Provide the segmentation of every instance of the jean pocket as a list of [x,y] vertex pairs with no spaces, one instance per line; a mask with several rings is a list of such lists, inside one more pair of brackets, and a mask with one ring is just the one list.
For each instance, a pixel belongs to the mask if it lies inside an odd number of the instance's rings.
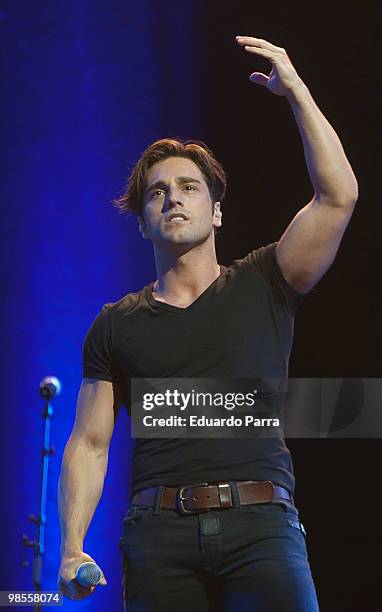
[[142,522],[148,515],[152,514],[152,506],[142,506],[134,505],[133,507],[132,505],[123,519],[123,530],[131,526],[136,526]]
[[245,509],[244,511],[256,517],[263,522],[267,520],[276,520],[274,521],[282,520],[288,515],[293,518],[298,516],[297,511],[295,513],[286,508],[287,507],[283,504],[267,502],[262,504],[251,504],[240,507]]
[[131,538],[132,534],[130,530],[139,526],[146,518],[152,514],[152,507],[142,506],[131,506],[127,513],[123,519],[123,534],[119,541],[119,547],[121,550],[124,549],[126,542]]
[[305,528],[304,527],[304,526],[299,519],[295,518],[289,518],[288,521],[289,526],[298,530],[303,534],[306,539],[307,535]]
[[128,511],[123,520],[123,525],[126,526],[131,524],[136,525],[140,523],[144,519],[146,515],[152,513],[152,506],[148,506],[132,505]]

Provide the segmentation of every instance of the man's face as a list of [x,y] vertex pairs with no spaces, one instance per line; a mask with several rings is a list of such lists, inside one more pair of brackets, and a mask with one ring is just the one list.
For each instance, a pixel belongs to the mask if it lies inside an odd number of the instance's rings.
[[153,165],[148,171],[146,177],[146,188],[143,198],[143,217],[139,218],[141,231],[145,237],[149,238],[158,246],[167,247],[171,245],[190,248],[205,241],[213,232],[213,227],[221,225],[220,203],[216,203],[213,211],[210,193],[206,182],[201,171],[195,163],[189,159],[178,157],[170,157]]

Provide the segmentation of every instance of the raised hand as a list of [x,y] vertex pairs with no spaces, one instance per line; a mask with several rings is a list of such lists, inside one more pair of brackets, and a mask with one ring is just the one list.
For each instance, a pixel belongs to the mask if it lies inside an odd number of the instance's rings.
[[263,39],[246,36],[236,36],[237,44],[243,47],[246,52],[259,55],[269,60],[272,64],[272,68],[269,76],[259,72],[253,72],[250,76],[250,80],[255,83],[264,86],[275,95],[285,96],[303,84],[289,58],[285,49],[274,45]]

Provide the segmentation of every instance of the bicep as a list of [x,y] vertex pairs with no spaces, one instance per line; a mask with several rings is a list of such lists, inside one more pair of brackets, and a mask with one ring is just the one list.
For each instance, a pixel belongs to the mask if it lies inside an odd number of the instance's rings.
[[351,216],[354,206],[337,206],[327,202],[323,198],[320,200],[314,199],[298,212],[279,240],[276,251],[277,261],[285,279],[293,288],[301,293],[306,293],[319,281],[333,262],[343,235]]
[[120,407],[120,402],[118,388],[112,383],[107,381],[84,378],[80,388],[77,401],[75,422],[71,436],[72,441],[75,439],[80,440],[91,447],[101,451],[107,451],[109,446],[114,427],[115,419]]

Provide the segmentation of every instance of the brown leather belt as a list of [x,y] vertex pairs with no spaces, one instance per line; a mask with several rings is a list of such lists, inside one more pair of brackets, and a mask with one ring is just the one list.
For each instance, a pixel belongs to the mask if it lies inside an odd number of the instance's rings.
[[[157,500],[157,494],[161,495],[159,508],[177,510],[181,515],[191,514],[216,509],[224,509],[236,506],[230,482],[220,482],[215,484],[201,483],[178,487],[157,487],[144,489],[133,496],[132,504],[147,506],[154,506]],[[239,505],[256,504],[287,501],[293,504],[293,498],[285,488],[275,485],[270,481],[236,481]]]

